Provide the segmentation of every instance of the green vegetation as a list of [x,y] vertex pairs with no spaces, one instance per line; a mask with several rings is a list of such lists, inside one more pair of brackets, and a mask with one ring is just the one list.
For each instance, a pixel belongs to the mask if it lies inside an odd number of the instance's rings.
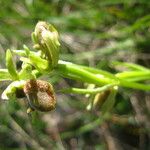
[[[112,149],[116,150],[125,149],[143,149],[147,150],[150,148],[149,141],[149,131],[150,127],[149,122],[149,98],[150,85],[149,52],[149,35],[150,15],[149,17],[150,3],[147,1],[123,1],[119,0],[93,1],[88,0],[80,1],[75,0],[47,1],[42,0],[32,1],[5,1],[1,1],[2,10],[0,14],[1,20],[0,32],[1,50],[1,64],[0,75],[2,99],[0,110],[1,123],[0,121],[0,139],[5,142],[0,142],[1,149],[101,149]],[[54,94],[55,91],[57,104],[55,110],[48,112],[46,110],[52,110],[55,106],[55,102],[47,108],[47,104],[43,104],[48,94],[48,100],[55,99]],[[31,79],[30,91],[26,90],[24,87],[28,88],[26,82]],[[32,87],[32,81],[38,80],[37,85]],[[6,51],[6,61],[3,57],[7,48],[11,48]],[[43,100],[39,95],[44,96]],[[47,22],[41,22],[42,19]],[[32,41],[30,36],[32,32]],[[48,81],[42,83],[42,80]],[[39,112],[45,110],[46,112]],[[52,85],[54,86],[54,91]]]

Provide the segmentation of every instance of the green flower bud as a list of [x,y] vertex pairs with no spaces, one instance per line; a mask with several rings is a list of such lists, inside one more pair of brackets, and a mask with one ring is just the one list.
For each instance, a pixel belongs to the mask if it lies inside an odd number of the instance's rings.
[[35,30],[32,34],[32,38],[34,42],[34,48],[35,48],[42,51],[42,53],[41,57],[47,60],[48,60],[49,64],[50,65],[52,69],[56,66],[57,66],[59,58],[59,48],[60,44],[58,40],[58,33],[57,31],[52,25],[42,21],[41,21],[39,22],[38,22],[35,28]]
[[[39,80],[30,80],[28,81],[27,81],[24,87],[24,92],[27,97],[29,105],[30,106],[32,110],[37,110],[47,112],[45,111],[50,111],[54,109],[56,104],[56,101],[53,88],[51,84],[45,81]],[[28,111],[29,112],[30,112],[29,108]]]

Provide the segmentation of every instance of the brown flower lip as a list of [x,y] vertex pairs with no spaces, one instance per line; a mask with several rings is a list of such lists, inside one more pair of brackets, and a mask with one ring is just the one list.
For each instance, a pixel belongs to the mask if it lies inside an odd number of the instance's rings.
[[47,82],[42,80],[38,80],[32,79],[33,80],[28,80],[25,85],[23,91],[24,89],[24,92],[28,100],[29,106],[33,109],[40,111],[47,112],[45,111],[50,111],[54,109],[56,105],[56,99],[55,97],[53,88],[51,84]]

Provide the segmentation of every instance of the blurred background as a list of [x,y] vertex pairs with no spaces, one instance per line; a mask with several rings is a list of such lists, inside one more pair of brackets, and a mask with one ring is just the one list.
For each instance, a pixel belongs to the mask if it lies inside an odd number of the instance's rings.
[[[14,49],[23,49],[22,45],[25,44],[32,48],[31,34],[37,22],[41,20],[46,21],[54,25],[60,34],[61,48],[61,53],[60,58],[67,61],[71,61],[75,63],[103,69],[113,73],[123,71],[124,67],[117,67],[113,65],[113,61],[133,62],[150,68],[150,2],[147,0],[61,0],[0,0],[0,68],[5,68],[5,52],[7,48]],[[53,149],[61,150],[65,149],[78,150],[76,149],[95,150],[150,150],[150,93],[131,89],[120,88],[113,111],[111,119],[105,121],[99,117],[99,110],[88,111],[86,108],[89,102],[89,98],[83,95],[65,94],[57,93],[57,91],[65,87],[85,87],[86,85],[80,82],[62,78],[59,76],[51,76],[43,79],[50,81],[54,85],[57,96],[57,109],[48,113],[33,112],[31,116],[26,114],[27,105],[25,100],[7,101],[0,100],[0,150],[18,149],[22,150],[33,149],[39,150],[46,149],[46,150]],[[0,82],[0,94],[6,88],[9,82]],[[17,68],[20,69],[20,62],[16,61]]]

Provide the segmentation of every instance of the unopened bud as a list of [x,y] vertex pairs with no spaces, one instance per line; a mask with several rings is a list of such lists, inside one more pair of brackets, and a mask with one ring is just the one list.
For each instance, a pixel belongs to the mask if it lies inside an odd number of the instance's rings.
[[58,40],[58,33],[57,31],[52,25],[42,21],[38,22],[35,28],[35,30],[32,35],[33,40],[35,45],[33,46],[36,48],[42,51],[42,57],[48,60],[51,67],[54,68],[56,66],[57,66],[59,58],[59,48],[60,44]]

